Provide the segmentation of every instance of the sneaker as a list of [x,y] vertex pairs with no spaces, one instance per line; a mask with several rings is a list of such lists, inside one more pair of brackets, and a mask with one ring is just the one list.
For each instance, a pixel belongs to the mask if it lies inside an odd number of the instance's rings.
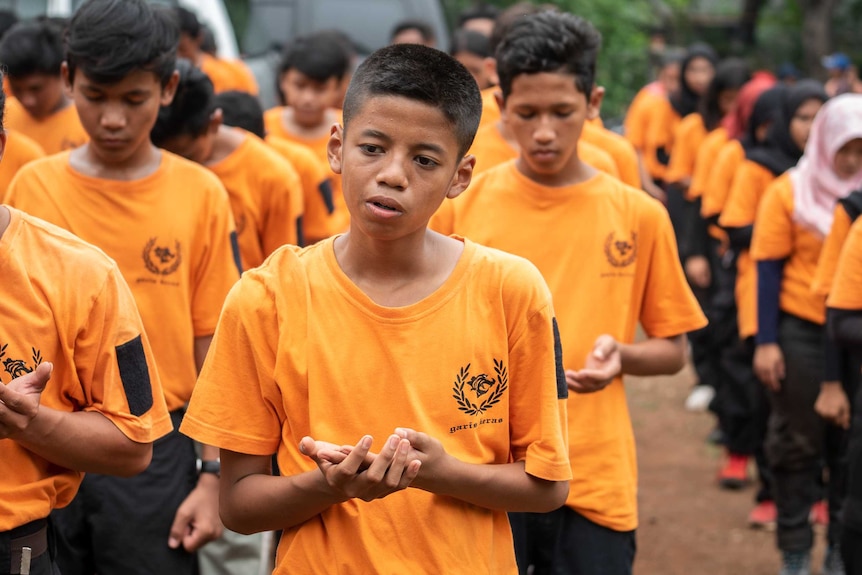
[[749,460],[748,456],[733,453],[729,453],[728,457],[718,476],[720,486],[725,489],[736,490],[741,489],[747,485],[749,481],[748,473],[747,469]]
[[828,548],[826,553],[821,575],[846,575],[846,573],[842,557],[840,546],[835,545]]
[[716,426],[708,435],[706,439],[706,442],[711,445],[717,446],[726,445],[726,437],[724,433],[720,427]]
[[685,402],[685,409],[692,412],[703,412],[707,410],[715,395],[715,391],[713,387],[709,385],[697,385],[691,391]]
[[777,509],[774,501],[769,500],[758,503],[748,516],[748,523],[751,528],[756,529],[760,529],[768,531],[775,531],[777,524]]
[[783,552],[783,563],[779,575],[811,575],[810,566],[810,552],[805,552]]
[[817,502],[812,506],[809,517],[810,523],[821,526],[829,526],[829,512],[828,501],[822,500]]

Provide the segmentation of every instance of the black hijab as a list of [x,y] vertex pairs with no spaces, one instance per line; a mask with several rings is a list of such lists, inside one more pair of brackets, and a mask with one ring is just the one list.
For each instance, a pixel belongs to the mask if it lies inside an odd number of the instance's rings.
[[708,44],[698,43],[692,45],[687,51],[686,55],[681,65],[680,78],[680,89],[670,96],[670,102],[673,108],[681,118],[697,111],[700,98],[700,95],[693,91],[686,81],[686,71],[695,59],[702,58],[707,59],[714,67],[718,59],[716,53]]
[[745,151],[747,156],[758,147],[765,145],[766,141],[760,142],[757,139],[756,134],[759,127],[768,124],[770,127],[776,120],[780,108],[786,96],[787,88],[783,85],[777,85],[761,93],[755,102],[745,132],[740,141]]

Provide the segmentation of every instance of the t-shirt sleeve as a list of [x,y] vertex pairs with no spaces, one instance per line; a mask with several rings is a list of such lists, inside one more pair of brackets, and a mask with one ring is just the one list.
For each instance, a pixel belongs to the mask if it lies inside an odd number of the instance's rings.
[[103,286],[94,299],[84,326],[75,340],[74,353],[75,368],[87,402],[85,410],[101,413],[115,424],[126,437],[140,443],[149,443],[170,432],[172,426],[152,352],[131,291],[117,269],[109,273]]
[[203,443],[232,451],[254,455],[269,455],[276,452],[280,441],[281,424],[278,413],[274,379],[275,367],[275,352],[278,334],[270,327],[277,325],[275,307],[266,287],[259,280],[253,271],[244,275],[228,295],[218,326],[181,427],[183,433]]
[[784,260],[791,255],[793,240],[792,215],[783,202],[782,194],[786,180],[782,180],[770,186],[765,193],[764,197],[757,211],[751,248],[751,255],[754,260]]
[[620,138],[619,143],[618,166],[621,180],[628,185],[641,190],[642,184],[636,149],[626,140]]
[[676,128],[674,139],[677,145],[674,146],[673,155],[671,156],[666,175],[666,181],[669,183],[676,183],[692,176],[696,152],[697,151],[691,143],[693,128],[692,122],[683,120]]
[[828,296],[831,290],[839,259],[843,245],[847,238],[851,225],[851,220],[844,207],[839,203],[835,210],[832,227],[824,242],[820,255],[811,290],[817,295]]
[[302,216],[303,194],[301,181],[295,169],[287,161],[273,157],[273,162],[269,165],[260,169],[268,169],[272,171],[268,176],[267,184],[268,190],[268,199],[261,236],[264,258],[283,245],[288,244],[298,244],[298,233],[297,220]]
[[642,230],[641,238],[652,237],[651,246],[646,246],[649,260],[640,321],[647,335],[656,338],[669,338],[693,331],[705,326],[707,321],[685,278],[679,259],[677,245],[669,217],[666,211],[660,204],[647,204],[642,217],[641,226],[649,226],[653,230]]
[[732,228],[752,225],[756,217],[759,195],[755,189],[757,179],[754,173],[754,169],[750,161],[744,161],[738,172],[733,178],[726,202],[719,219],[719,223],[724,227]]
[[[534,267],[525,265],[526,270],[520,273],[518,283],[531,292],[529,312],[521,315],[522,319],[510,334],[509,368],[510,394],[510,445],[513,461],[525,460],[526,473],[539,478],[554,481],[571,480],[571,469],[568,456],[566,403],[568,395],[563,367],[560,337],[550,300],[550,293],[539,273]],[[514,295],[518,299],[524,296]]]
[[858,218],[851,228],[839,258],[834,280],[827,303],[830,308],[850,310],[862,310],[862,218]]

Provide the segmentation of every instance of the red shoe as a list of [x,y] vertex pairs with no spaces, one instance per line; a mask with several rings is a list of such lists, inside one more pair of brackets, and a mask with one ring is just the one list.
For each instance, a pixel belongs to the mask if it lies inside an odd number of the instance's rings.
[[758,503],[748,516],[748,523],[751,528],[756,529],[761,529],[769,531],[775,531],[777,524],[777,509],[774,501],[769,500]]
[[812,524],[824,526],[829,526],[829,512],[828,501],[822,500],[817,502],[812,506],[809,519]]
[[718,478],[720,486],[725,489],[737,490],[746,486],[749,482],[748,469],[748,456],[731,453],[729,453],[728,458],[720,472]]

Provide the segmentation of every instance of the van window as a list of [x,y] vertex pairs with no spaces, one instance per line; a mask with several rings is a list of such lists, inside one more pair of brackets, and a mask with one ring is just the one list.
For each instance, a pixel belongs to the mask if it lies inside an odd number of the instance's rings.
[[5,10],[13,12],[17,15],[19,19],[28,19],[43,15],[47,13],[48,5],[48,0],[0,0],[0,10]]

